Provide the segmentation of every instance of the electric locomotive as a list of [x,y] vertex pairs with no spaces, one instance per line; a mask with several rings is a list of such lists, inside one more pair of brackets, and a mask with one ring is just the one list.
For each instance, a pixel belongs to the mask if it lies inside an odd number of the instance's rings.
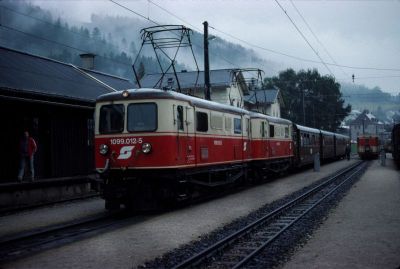
[[190,196],[194,186],[213,187],[236,181],[246,175],[248,161],[251,157],[250,119],[249,111],[181,94],[174,91],[151,89],[139,89],[107,94],[99,97],[96,106],[95,146],[98,151],[95,158],[97,171],[104,177],[105,186],[103,196],[106,201],[106,208],[114,208],[122,204],[128,207],[144,209],[157,208],[160,202],[178,197],[184,199]]

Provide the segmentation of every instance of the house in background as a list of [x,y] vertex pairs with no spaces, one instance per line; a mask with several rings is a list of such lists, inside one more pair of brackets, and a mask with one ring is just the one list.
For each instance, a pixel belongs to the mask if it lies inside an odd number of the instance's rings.
[[384,123],[380,121],[372,114],[367,110],[365,110],[360,114],[352,121],[351,121],[349,125],[350,129],[350,133],[351,141],[356,141],[358,136],[363,135],[377,135],[379,136],[384,133]]
[[[248,86],[239,69],[220,69],[218,70],[210,70],[211,96],[211,100],[223,104],[244,108],[245,96],[250,94]],[[204,92],[205,88],[204,75],[204,71],[189,71],[191,72],[182,71],[182,72],[172,73],[166,73],[163,78],[161,74],[148,74],[143,77],[140,82],[142,88],[156,88],[161,89],[165,87],[174,89],[183,93],[189,95],[204,98]]]
[[38,151],[35,156],[35,166],[36,176],[40,178],[49,178],[79,175],[86,175],[93,172],[94,166],[93,162],[94,108],[96,99],[99,95],[129,88],[134,88],[134,84],[125,79],[42,57],[6,48],[0,46],[0,116],[2,135],[0,147],[4,153],[0,158],[0,182],[16,179],[19,162],[19,141],[24,130],[28,130],[38,143]]
[[277,117],[281,117],[281,110],[284,106],[283,99],[279,88],[276,87],[272,89],[265,89],[251,90],[249,95],[245,95],[245,108],[251,111],[255,111],[272,116]]

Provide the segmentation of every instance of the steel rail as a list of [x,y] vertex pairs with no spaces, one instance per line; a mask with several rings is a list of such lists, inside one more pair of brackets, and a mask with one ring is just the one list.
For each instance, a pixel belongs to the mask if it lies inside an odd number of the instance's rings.
[[95,216],[62,224],[50,226],[45,228],[26,232],[8,237],[4,237],[0,239],[0,261],[3,261],[12,259],[16,256],[20,256],[30,252],[37,252],[40,246],[44,246],[48,244],[85,234],[112,226],[112,225],[116,225],[115,218],[121,211],[107,214],[99,214]]
[[[280,215],[285,211],[300,203],[300,201],[304,200],[322,189],[350,171],[360,166],[363,162],[359,162],[346,168],[310,190],[289,202],[274,210],[268,214],[251,223],[238,231],[228,236],[209,247],[189,258],[172,268],[177,269],[192,267],[198,265],[215,254],[244,236],[251,233],[252,231],[268,221],[273,219]],[[233,268],[239,268],[249,261],[252,257],[258,253],[279,236],[283,231],[269,239],[267,243],[251,253],[251,257],[247,257],[236,264]],[[296,218],[296,220],[291,222],[288,228],[301,218]],[[307,213],[317,205],[313,205],[310,209],[306,211]],[[333,190],[328,193],[331,194],[334,190]],[[317,201],[320,203],[321,199]],[[303,217],[306,214],[302,214]],[[334,189],[336,190],[339,186]],[[324,199],[328,196],[324,197]]]

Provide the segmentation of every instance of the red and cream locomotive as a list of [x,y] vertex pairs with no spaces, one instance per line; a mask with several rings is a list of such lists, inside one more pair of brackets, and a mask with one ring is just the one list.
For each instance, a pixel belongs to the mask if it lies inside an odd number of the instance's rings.
[[[122,204],[129,208],[140,209],[156,208],[167,200],[184,199],[204,190],[228,184],[265,177],[268,172],[278,172],[290,168],[312,163],[314,154],[319,153],[322,160],[345,156],[339,142],[349,138],[339,135],[297,125],[288,120],[273,117],[171,91],[152,89],[136,89],[102,95],[97,99],[96,110],[95,144],[96,150],[95,154],[96,168],[104,180],[104,189],[103,196],[106,201],[106,208],[115,208]],[[333,147],[326,153],[328,145]]]

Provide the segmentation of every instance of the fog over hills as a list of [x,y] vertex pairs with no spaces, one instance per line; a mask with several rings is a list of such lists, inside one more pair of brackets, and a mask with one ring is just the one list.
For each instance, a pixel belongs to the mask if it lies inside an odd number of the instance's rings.
[[[1,13],[0,45],[70,63],[80,65],[79,54],[88,52],[96,54],[95,66],[97,70],[127,78],[134,81],[134,77],[131,66],[141,46],[140,29],[155,25],[150,22],[142,19],[131,17],[92,14],[90,22],[85,23],[73,21],[67,21],[45,9],[25,1],[0,1]],[[242,68],[251,67],[263,69],[267,78],[283,69],[281,64],[263,58],[253,50],[217,37],[209,42],[210,60],[211,69],[228,68]],[[374,110],[378,107],[398,110],[400,97],[391,95],[376,87],[372,89],[352,83],[341,83],[341,89],[346,101],[352,104],[353,108]],[[200,70],[203,70],[203,34],[193,30],[192,38],[193,48]],[[178,55],[177,62],[177,69],[194,70],[195,66],[193,59],[188,49],[182,49]],[[138,62],[143,62],[146,73],[160,72],[158,66],[154,58],[152,50],[146,49]],[[167,59],[162,63],[167,65]]]

